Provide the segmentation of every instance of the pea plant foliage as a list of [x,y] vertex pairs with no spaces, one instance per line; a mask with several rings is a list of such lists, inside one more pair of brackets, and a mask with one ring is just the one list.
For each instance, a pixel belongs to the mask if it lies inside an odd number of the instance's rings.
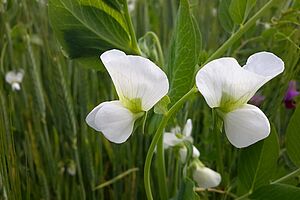
[[[293,110],[297,109],[291,119],[280,126],[278,122],[279,118],[275,111],[285,107],[282,103],[284,91],[289,79],[297,78],[293,71],[299,67],[299,44],[292,41],[293,34],[300,34],[291,29],[290,35],[286,36],[286,30],[274,23],[270,29],[271,17],[279,19],[281,6],[289,6],[292,11],[300,7],[293,1],[277,4],[275,0],[261,2],[253,0],[223,0],[215,2],[181,0],[171,1],[81,0],[49,0],[49,14],[51,26],[65,56],[76,61],[87,70],[102,74],[109,80],[103,87],[109,88],[110,95],[106,96],[104,101],[98,101],[91,105],[85,119],[91,134],[97,133],[106,144],[120,144],[116,148],[126,144],[143,146],[146,152],[139,170],[143,179],[138,198],[157,199],[300,199],[299,178],[299,149],[296,145],[300,142],[299,127],[299,109],[294,101]],[[293,59],[278,46],[284,45],[297,49],[289,52],[298,52]],[[158,13],[172,16],[173,23],[169,24],[159,20]],[[264,95],[262,106],[250,103],[259,93]],[[8,79],[14,90],[19,90],[19,81]],[[206,7],[213,18],[201,17]],[[131,142],[136,137],[140,138],[138,143]],[[270,41],[273,34],[277,34],[274,40]],[[141,20],[149,24],[145,27]],[[142,13],[145,8],[148,13]],[[293,25],[299,26],[299,21]]]

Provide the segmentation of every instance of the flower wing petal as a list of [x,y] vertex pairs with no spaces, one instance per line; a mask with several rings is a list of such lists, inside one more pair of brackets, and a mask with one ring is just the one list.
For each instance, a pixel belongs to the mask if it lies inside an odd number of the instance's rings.
[[200,152],[194,145],[193,147],[193,158],[196,158],[200,156]]
[[192,136],[191,135],[192,131],[192,123],[191,119],[188,119],[184,127],[183,132],[182,134],[186,137]]
[[167,148],[172,147],[180,143],[181,142],[183,141],[177,137],[174,133],[166,132],[165,132],[163,136],[164,144],[164,148]]
[[208,188],[215,187],[219,185],[221,181],[221,175],[213,170],[209,168],[205,167],[198,167],[194,170],[193,175],[193,179],[197,182],[198,186],[204,188]]
[[169,83],[166,75],[161,69],[148,59],[144,58],[140,56],[126,56],[123,52],[116,50],[112,50],[106,52],[101,55],[101,59],[109,73],[113,81],[120,99],[121,101],[125,99],[126,100],[141,99],[142,107],[143,111],[147,111],[153,107],[161,98],[167,94],[169,87]]
[[246,104],[241,107],[228,113],[224,117],[224,123],[226,135],[229,140],[235,147],[240,148],[246,147],[259,141],[265,138],[269,135],[270,131],[270,125],[268,120],[264,113],[260,109],[255,106],[248,104]]
[[93,128],[98,131],[101,131],[106,138],[112,142],[117,143],[122,143],[126,141],[132,133],[135,119],[133,114],[118,101],[111,101],[102,103],[93,110],[91,112],[86,119],[87,123]]
[[86,119],[86,123],[91,127],[97,131],[101,132],[99,131],[101,131],[96,125],[95,121],[95,117],[100,108],[102,107],[104,103],[107,103],[105,102],[103,103],[102,103],[97,106],[87,115]]
[[272,53],[268,52],[259,52],[254,54],[249,57],[246,64],[243,68],[259,75],[265,77],[265,79],[264,83],[265,83],[284,71],[284,62],[278,57]]
[[210,62],[203,67],[198,72],[196,76],[196,84],[200,92],[204,97],[207,103],[211,108],[223,106],[224,107],[235,105],[240,105],[246,103],[255,93],[264,80],[263,77],[249,71],[243,69],[234,58],[225,57],[223,58],[217,59]]

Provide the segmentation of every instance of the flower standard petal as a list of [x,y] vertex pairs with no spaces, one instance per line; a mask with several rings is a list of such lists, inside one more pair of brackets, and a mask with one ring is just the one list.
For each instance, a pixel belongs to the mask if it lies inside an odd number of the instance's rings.
[[250,71],[264,77],[265,79],[264,83],[265,83],[284,71],[284,62],[278,57],[272,53],[268,52],[259,52],[254,54],[249,57],[246,64],[243,68],[246,70]]
[[245,104],[239,108],[228,113],[224,117],[224,121],[225,133],[231,144],[238,148],[246,147],[259,141],[265,138],[269,135],[270,131],[270,125],[268,120],[264,113],[260,109],[255,106],[249,104]]
[[197,183],[197,184],[199,187],[207,189],[208,188],[215,187],[219,185],[221,181],[221,175],[213,170],[209,168],[205,167],[198,167],[194,170],[193,174],[193,178]]
[[117,143],[122,143],[126,141],[132,133],[134,124],[136,118],[134,114],[122,105],[120,101],[113,101],[107,102],[102,103],[98,106],[88,115],[86,119],[87,123],[97,131],[101,131],[106,138],[112,142]]
[[184,127],[182,134],[186,137],[190,137],[192,132],[192,123],[191,119],[188,119]]
[[204,97],[207,103],[211,108],[218,107],[225,108],[230,110],[245,103],[254,95],[257,90],[262,84],[265,79],[261,76],[241,68],[237,61],[233,58],[226,57],[211,61],[198,71],[196,78],[196,84],[200,92]]
[[[140,56],[128,56],[122,52],[117,50],[108,51],[101,55],[101,59],[109,73],[113,81],[117,91],[119,97],[121,102],[123,103],[125,107],[137,107],[141,106],[142,111],[147,111],[153,107],[161,98],[167,94],[169,87],[168,79],[166,75],[161,69],[148,59],[144,58]],[[129,104],[142,104],[140,105],[127,105]]]
[[8,71],[10,72],[6,73],[5,79],[7,83],[11,84],[15,82],[17,83],[21,83],[24,75],[24,72],[22,71],[17,72],[13,71]]

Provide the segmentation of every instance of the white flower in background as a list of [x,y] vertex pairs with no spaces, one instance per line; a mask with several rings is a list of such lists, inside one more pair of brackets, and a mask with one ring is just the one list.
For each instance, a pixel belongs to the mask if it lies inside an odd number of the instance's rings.
[[254,54],[248,58],[245,66],[241,67],[235,59],[230,57],[226,57],[214,60],[210,62],[200,69],[196,76],[196,84],[200,92],[204,97],[208,105],[212,108],[216,108],[217,111],[224,120],[224,126],[227,137],[234,146],[239,148],[246,147],[254,143],[267,137],[270,132],[270,125],[268,120],[264,113],[257,107],[247,103],[260,87],[279,74],[283,72],[284,68],[284,64],[282,60],[272,53],[266,52],[260,52]]
[[211,13],[212,11],[212,16],[216,17],[217,15],[217,9],[216,8],[212,8]]
[[148,59],[141,57],[142,56],[127,55],[123,52],[118,50],[109,50],[102,54],[100,57],[113,82],[120,100],[118,100],[105,102],[100,104],[91,111],[86,118],[86,123],[97,131],[102,132],[105,137],[112,142],[117,143],[122,143],[126,141],[132,133],[135,120],[143,115],[145,111],[149,110],[163,97],[167,94],[169,87],[167,76],[161,69]]
[[196,181],[198,186],[205,189],[218,186],[220,184],[221,180],[221,175],[217,172],[213,170],[202,165],[197,165],[193,172],[192,177],[193,175],[193,180]]
[[[186,162],[187,154],[187,148],[184,146],[180,148],[179,151],[180,159],[182,163],[185,163]],[[200,155],[200,153],[198,149],[193,145],[193,152],[192,157],[194,158],[198,158]]]
[[17,72],[15,71],[10,71],[7,73],[6,74],[5,78],[6,82],[10,84],[12,88],[12,90],[19,90],[21,89],[20,84],[22,82],[24,74],[24,71],[22,70]]
[[[177,127],[171,129],[171,132],[165,132],[163,136],[164,138],[164,146],[165,150],[167,148],[174,147],[184,142],[184,141],[188,141],[192,143],[193,143],[193,139],[191,135],[192,131],[192,123],[191,119],[188,119],[186,123],[182,132],[179,126],[175,126]],[[184,163],[186,162],[187,152],[187,148],[184,146],[183,146],[179,149],[179,153],[181,161]],[[193,147],[193,158],[196,158],[200,156],[200,153],[198,149],[194,146]]]
[[136,4],[136,0],[129,0],[127,1],[128,5],[128,10],[129,12],[133,12],[135,8]]

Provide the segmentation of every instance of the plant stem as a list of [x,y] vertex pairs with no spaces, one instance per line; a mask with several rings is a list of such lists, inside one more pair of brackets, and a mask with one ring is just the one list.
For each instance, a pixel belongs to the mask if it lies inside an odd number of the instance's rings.
[[126,19],[130,34],[134,52],[135,53],[139,55],[141,55],[141,51],[138,45],[138,44],[135,33],[133,24],[131,18],[129,14],[127,2],[128,1],[124,0],[124,9],[125,19]]
[[212,109],[213,123],[213,131],[215,139],[217,150],[217,154],[218,154],[216,162],[217,164],[217,170],[223,175],[224,164],[223,161],[222,145],[220,140],[221,134],[221,133],[218,127],[218,121],[219,119],[217,114],[215,110]]
[[168,199],[168,191],[166,177],[166,172],[164,155],[163,138],[164,137],[160,137],[157,146],[157,154],[156,160],[158,176],[158,183],[159,189],[160,199]]
[[150,35],[153,39],[156,45],[158,52],[158,58],[160,66],[161,68],[164,64],[164,57],[161,45],[159,39],[155,33],[150,31],[151,32],[147,32],[146,35]]
[[[166,177],[165,159],[164,156],[163,137],[160,137],[160,138],[157,145],[157,157],[156,161],[157,167],[157,171],[159,172],[158,181],[159,190],[160,198],[163,199],[168,199],[168,191]],[[161,45],[158,38],[154,32],[148,32],[146,33],[151,36],[154,40],[158,49],[158,60],[160,67],[163,67],[164,63],[164,58],[162,50]]]
[[[153,156],[155,148],[160,138],[167,123],[170,118],[183,104],[187,100],[188,100],[191,95],[197,91],[197,89],[195,86],[179,100],[176,102],[164,116],[154,136],[149,148],[146,158],[144,169],[144,182],[146,193],[148,200],[153,200],[151,189],[150,178],[150,169]],[[264,5],[258,12],[243,25],[240,28],[240,29],[233,34],[215,53],[210,56],[202,66],[210,61],[219,57],[224,54],[226,50],[234,44],[251,26],[255,24],[255,23],[272,5],[276,0],[271,0]],[[164,170],[159,170],[158,173],[159,176],[164,175]],[[164,169],[164,165],[160,168]]]
[[203,192],[205,191],[209,192],[213,192],[227,195],[233,198],[237,198],[237,196],[229,192],[225,191],[212,188],[204,189],[206,188],[196,188],[195,191],[198,192]]
[[[182,106],[185,101],[189,99],[190,96],[196,92],[197,92],[197,88],[195,86],[179,100],[176,102],[164,116],[154,136],[149,148],[146,158],[144,170],[144,181],[146,193],[148,200],[153,200],[152,192],[151,191],[150,176],[150,172],[151,164],[154,152],[154,150],[159,140],[162,135],[164,129],[167,124],[168,121],[173,114]],[[163,176],[162,171],[165,171],[163,170],[158,170],[158,176]]]
[[273,184],[274,184],[282,182],[299,174],[300,174],[300,168],[298,168],[298,169],[280,178],[270,183]]
[[[288,179],[300,173],[300,168],[286,175],[285,176],[278,179],[270,183],[273,184],[279,183]],[[237,200],[241,200],[247,197],[252,194],[252,188],[249,192],[243,195],[236,199]]]
[[215,59],[224,54],[226,50],[230,47],[247,31],[253,26],[256,22],[273,4],[276,0],[271,0],[263,6],[258,12],[243,25],[241,25],[238,31],[237,31],[233,34],[231,36],[219,49],[212,54],[204,64],[208,63],[210,61]]
[[130,169],[120,174],[112,179],[101,184],[97,186],[93,189],[94,191],[105,187],[110,185],[121,179],[130,174],[139,170],[139,168],[134,168]]

